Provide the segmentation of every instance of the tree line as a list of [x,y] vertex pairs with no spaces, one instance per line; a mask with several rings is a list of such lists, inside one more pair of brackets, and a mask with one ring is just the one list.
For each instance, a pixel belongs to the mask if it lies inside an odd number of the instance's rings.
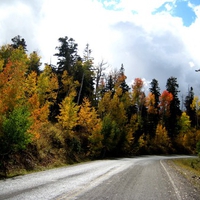
[[176,153],[196,153],[196,144],[200,141],[199,120],[200,100],[195,96],[192,86],[189,90],[184,102],[185,110],[180,110],[179,85],[176,77],[169,77],[166,82],[166,90],[160,91],[158,80],[154,79],[150,82],[149,94],[144,94],[144,81],[140,78],[135,78],[133,83],[130,87],[126,82],[125,70],[123,65],[117,70],[105,73],[106,65],[103,61],[96,67],[93,62],[92,51],[87,43],[82,56],[78,55],[78,45],[73,38],[63,37],[58,39],[60,45],[56,47],[57,66],[47,62],[41,70],[41,59],[37,52],[28,53],[26,42],[21,36],[17,36],[12,39],[12,43],[1,46],[0,53],[0,168],[5,170],[8,163],[21,161],[28,168],[34,168],[31,161],[49,164],[50,160],[79,160],[79,158],[101,158],[111,156],[119,156],[145,154]]

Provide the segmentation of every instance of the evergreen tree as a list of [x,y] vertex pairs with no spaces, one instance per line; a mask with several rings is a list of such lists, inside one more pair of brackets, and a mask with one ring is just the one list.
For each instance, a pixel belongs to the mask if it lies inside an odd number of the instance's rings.
[[107,78],[106,79],[106,84],[105,91],[111,91],[113,95],[114,93],[114,80],[112,74],[109,74]]
[[78,103],[76,104],[81,104],[83,101],[84,97],[86,97],[90,100],[89,101],[93,103],[94,98],[94,73],[92,69],[93,67],[92,61],[90,60],[83,62],[82,61],[78,61],[75,65],[74,70],[75,68],[73,76],[74,80],[79,82],[79,87],[77,87],[77,95],[75,99],[75,101]]
[[149,89],[152,94],[154,94],[155,100],[155,104],[154,105],[155,109],[158,109],[159,100],[160,94],[160,90],[158,82],[156,79],[153,79],[150,84],[151,86]]
[[57,70],[59,74],[66,70],[70,76],[71,74],[72,76],[73,68],[74,64],[75,64],[79,57],[77,53],[78,49],[77,48],[78,46],[75,42],[73,38],[69,38],[66,36],[63,38],[59,38],[58,41],[60,42],[60,46],[59,46],[55,48],[59,51],[57,52],[59,53],[53,54],[58,57],[58,63],[57,61],[58,68]]
[[178,91],[179,86],[177,82],[177,78],[173,77],[169,77],[171,78],[168,78],[166,86],[167,91],[171,93],[173,95],[173,99],[170,104],[170,115],[167,121],[166,127],[168,131],[169,136],[173,138],[174,137],[179,133],[179,129],[178,122],[179,118],[181,115],[180,105],[180,101],[178,97],[179,89]]
[[124,71],[125,73],[125,70],[123,66],[123,65],[122,63],[120,70],[119,69],[118,81],[117,81],[120,87],[121,89],[122,87],[122,92],[124,93],[129,91],[130,89],[131,88],[127,85],[126,80],[127,76],[126,78]]
[[156,132],[156,130],[159,120],[159,109],[158,104],[159,106],[160,89],[158,85],[158,81],[155,79],[153,79],[150,84],[151,87],[149,89],[151,94],[148,99],[150,101],[148,102],[152,104],[152,109],[150,110],[148,110],[148,127],[147,129],[150,135],[150,136],[154,136]]
[[11,39],[13,43],[13,44],[10,45],[15,49],[19,48],[20,46],[25,50],[23,51],[27,51],[26,46],[27,48],[26,42],[24,38],[20,38],[22,37],[18,35],[16,36],[15,37]]
[[196,123],[196,110],[191,108],[191,105],[193,101],[194,97],[194,94],[192,86],[188,92],[188,94],[185,98],[185,104],[184,104],[186,109],[186,113],[190,118],[191,122],[191,126],[195,127]]

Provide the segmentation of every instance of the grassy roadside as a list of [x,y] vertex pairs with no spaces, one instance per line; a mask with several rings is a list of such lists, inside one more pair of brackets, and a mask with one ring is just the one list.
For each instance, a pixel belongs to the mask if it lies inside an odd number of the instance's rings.
[[173,162],[175,168],[191,183],[199,190],[200,190],[200,158],[189,158],[185,159],[175,159],[170,161]]

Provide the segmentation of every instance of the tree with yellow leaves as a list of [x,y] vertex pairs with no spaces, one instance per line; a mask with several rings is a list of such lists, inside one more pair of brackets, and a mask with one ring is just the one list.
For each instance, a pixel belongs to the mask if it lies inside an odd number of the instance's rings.
[[155,150],[160,153],[166,153],[170,150],[171,146],[171,141],[169,137],[166,129],[162,124],[159,124],[157,125],[156,134],[154,138],[152,143],[154,147]]
[[74,100],[74,96],[75,95],[71,94],[64,99],[60,105],[60,114],[56,117],[58,118],[58,122],[61,126],[63,130],[65,130],[67,134],[66,137],[68,136],[73,137],[74,133],[74,128],[77,126],[79,117],[78,116],[79,106],[72,100]]
[[97,156],[101,152],[102,146],[103,135],[101,133],[101,120],[98,116],[96,111],[94,107],[92,107],[90,102],[86,97],[85,99],[84,97],[83,102],[80,107],[80,110],[78,114],[79,119],[78,120],[79,132],[80,130],[79,134],[78,134],[81,139],[83,147],[86,151],[88,147],[89,149],[89,154]]
[[128,148],[128,147],[131,143],[133,138],[132,133],[127,129],[131,128],[128,125],[128,119],[126,113],[126,109],[124,108],[129,107],[123,101],[123,95],[127,94],[122,92],[122,88],[119,87],[114,90],[116,91],[115,92],[113,96],[111,91],[106,92],[101,100],[100,99],[98,110],[98,111],[101,117],[102,115],[102,133],[104,136],[103,142],[104,152],[107,153],[113,152],[114,153],[118,153],[123,151]]
[[42,73],[39,75],[37,83],[37,91],[39,98],[40,104],[43,105],[48,102],[50,104],[54,104],[55,101],[57,97],[58,87],[58,80],[56,74],[55,75],[52,71],[52,68],[48,65],[46,65]]

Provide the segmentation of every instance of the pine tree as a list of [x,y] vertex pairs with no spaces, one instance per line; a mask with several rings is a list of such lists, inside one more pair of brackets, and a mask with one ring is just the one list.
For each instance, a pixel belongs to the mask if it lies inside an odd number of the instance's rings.
[[24,38],[20,38],[22,37],[19,35],[15,36],[15,37],[11,39],[13,43],[13,44],[10,45],[15,49],[19,48],[21,46],[25,52],[26,50],[27,52],[27,48],[25,47],[27,47],[26,42]]
[[180,101],[178,97],[179,89],[178,91],[179,86],[177,82],[177,78],[173,77],[170,77],[167,81],[166,87],[167,91],[171,93],[173,95],[173,99],[170,104],[170,115],[167,122],[166,126],[169,136],[173,138],[174,137],[179,133],[179,129],[178,122],[179,118],[181,115],[180,105]]
[[148,115],[147,118],[148,122],[147,126],[148,126],[147,130],[151,137],[155,135],[157,125],[159,121],[159,109],[158,104],[159,106],[160,89],[158,85],[158,81],[155,79],[153,79],[150,84],[151,87],[149,88],[150,92],[146,99],[146,104],[148,105],[148,109],[147,111]]
[[58,68],[57,70],[60,75],[60,73],[62,74],[65,70],[70,74],[68,75],[72,75],[73,69],[73,67],[76,62],[78,58],[79,57],[77,53],[78,49],[77,50],[78,45],[75,42],[73,38],[68,38],[66,35],[64,38],[62,37],[57,40],[60,42],[60,46],[56,47],[56,48],[58,51],[59,52],[54,55],[58,57],[58,63],[57,61]]
[[191,107],[194,97],[194,94],[192,86],[188,92],[188,94],[185,98],[185,106],[187,115],[190,117],[191,122],[191,126],[194,127],[196,126],[196,119],[197,121],[196,116],[196,110]]

